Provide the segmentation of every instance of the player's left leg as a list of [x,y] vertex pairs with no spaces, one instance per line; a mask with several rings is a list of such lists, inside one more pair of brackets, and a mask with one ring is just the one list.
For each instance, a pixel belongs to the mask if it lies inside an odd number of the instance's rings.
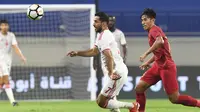
[[119,92],[123,86],[123,84],[124,84],[127,77],[128,76],[123,77],[123,76],[118,80],[113,80],[109,78],[106,82],[107,82],[102,89],[100,94],[99,95],[97,99],[97,103],[100,107],[108,109],[113,109],[126,108],[131,110],[131,112],[138,112],[139,104],[137,103],[122,102],[117,100],[112,99],[117,95],[119,94]]
[[175,65],[171,65],[171,66],[161,70],[160,73],[164,87],[170,101],[174,104],[181,104],[186,106],[199,107],[200,107],[200,102],[196,99],[190,96],[186,95],[180,95],[179,92],[178,82],[176,78],[177,78],[176,76],[177,70],[176,72],[176,67]]
[[155,84],[159,81],[161,80],[159,75],[158,73],[158,69],[157,64],[154,63],[151,68],[148,69],[142,76],[140,80],[136,86],[135,88],[136,96],[136,100],[140,105],[139,112],[145,112],[146,102],[146,90],[151,86]]

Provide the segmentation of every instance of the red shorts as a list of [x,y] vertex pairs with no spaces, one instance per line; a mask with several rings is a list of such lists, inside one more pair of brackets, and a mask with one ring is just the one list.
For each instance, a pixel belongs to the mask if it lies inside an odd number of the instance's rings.
[[177,79],[177,74],[176,65],[173,63],[168,64],[163,67],[160,67],[156,64],[158,63],[154,63],[151,68],[146,71],[143,75],[140,80],[144,81],[151,85],[153,85],[157,83],[158,81],[162,80],[163,85],[165,90],[168,95],[169,95],[175,92],[179,89]]

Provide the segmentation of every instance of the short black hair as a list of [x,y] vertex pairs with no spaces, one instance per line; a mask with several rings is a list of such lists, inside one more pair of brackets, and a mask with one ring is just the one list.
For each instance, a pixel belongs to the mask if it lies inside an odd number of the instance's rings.
[[109,15],[109,20],[114,21],[116,21],[116,17],[111,15]]
[[7,24],[8,24],[8,21],[6,20],[0,20],[0,24],[4,23]]
[[147,17],[156,19],[156,13],[153,9],[149,8],[145,8],[142,14],[141,13],[141,17],[144,15],[148,16]]
[[107,14],[103,12],[98,12],[94,15],[97,16],[100,18],[100,21],[108,23],[109,22],[109,18]]

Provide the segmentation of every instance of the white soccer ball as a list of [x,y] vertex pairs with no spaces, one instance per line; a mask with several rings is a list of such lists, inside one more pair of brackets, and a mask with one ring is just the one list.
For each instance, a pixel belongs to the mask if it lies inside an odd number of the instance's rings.
[[27,10],[27,15],[30,19],[34,20],[38,20],[42,18],[44,14],[43,8],[39,5],[37,4],[33,4],[29,6]]

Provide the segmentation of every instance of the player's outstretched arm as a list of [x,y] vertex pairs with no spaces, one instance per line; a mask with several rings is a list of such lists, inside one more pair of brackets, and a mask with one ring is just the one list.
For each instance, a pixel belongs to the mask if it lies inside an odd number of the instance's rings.
[[93,48],[88,50],[82,51],[71,51],[66,55],[71,57],[78,56],[87,57],[91,57],[95,56],[99,54],[98,48],[96,46]]
[[21,59],[24,63],[26,63],[26,59],[22,52],[21,51],[17,44],[16,45],[12,45],[13,48],[15,52]]

